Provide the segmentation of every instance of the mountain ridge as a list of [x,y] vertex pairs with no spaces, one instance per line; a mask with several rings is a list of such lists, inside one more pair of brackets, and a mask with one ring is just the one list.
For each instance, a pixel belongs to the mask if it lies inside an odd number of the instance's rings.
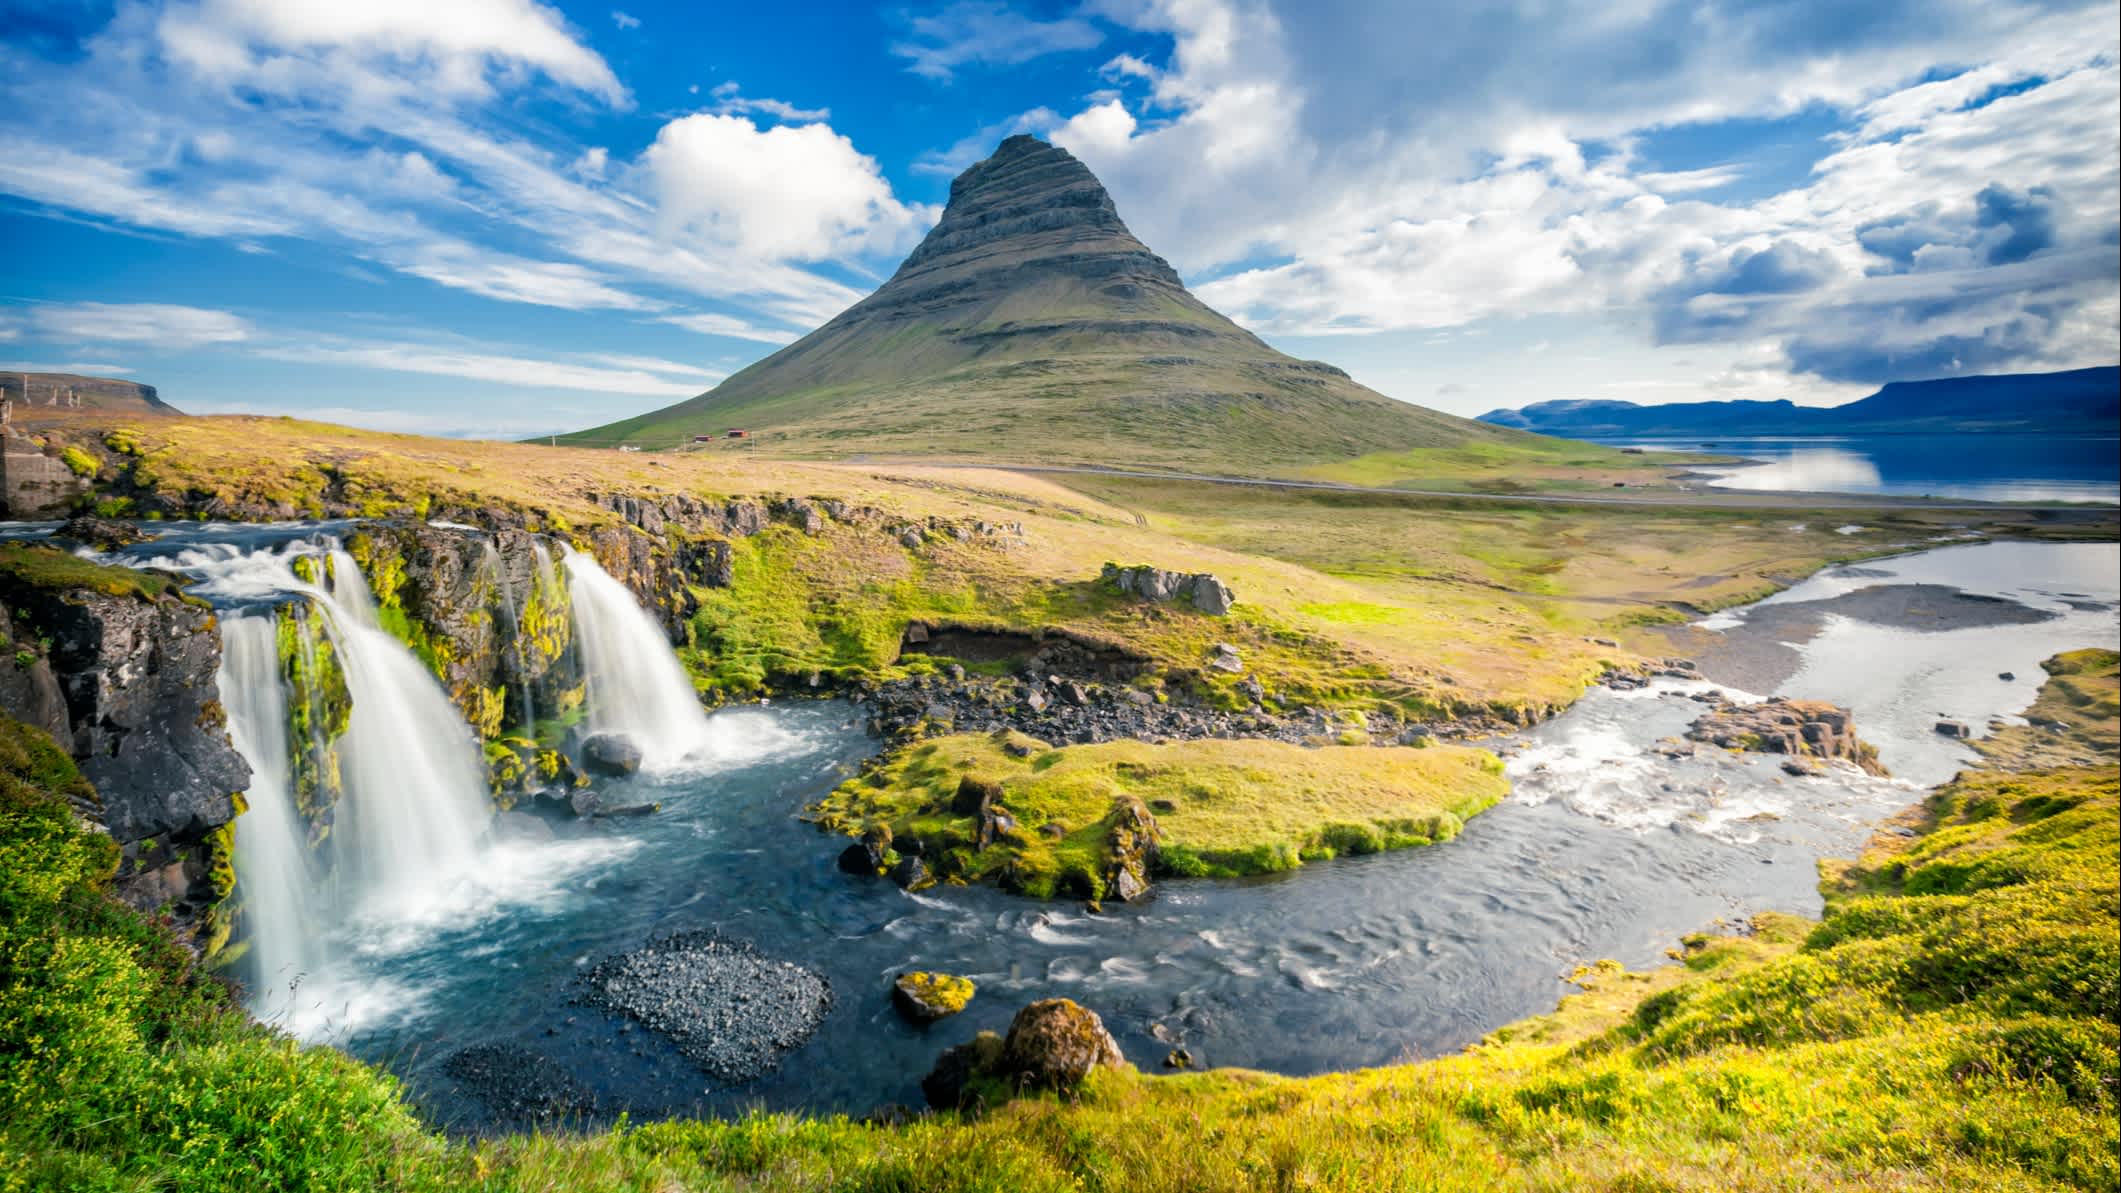
[[738,429],[780,451],[826,456],[862,453],[1099,463],[1151,463],[1234,470],[1287,469],[1388,451],[1534,441],[1521,434],[1405,403],[1367,389],[1334,365],[1288,357],[1197,299],[1169,264],[1131,234],[1101,182],[1073,156],[1032,136],[1014,136],[954,180],[943,217],[882,286],[800,340],[733,375],[708,392],[657,412],[558,438],[563,443],[660,447]]
[[1985,433],[2114,434],[2121,429],[2121,366],[2102,366],[2046,373],[1992,374],[1888,383],[1869,396],[1835,407],[1802,407],[1786,399],[1695,402],[1650,406],[1615,400],[1552,400],[1480,414],[1479,421],[1543,434],[1570,437],[1629,435],[1744,435]]

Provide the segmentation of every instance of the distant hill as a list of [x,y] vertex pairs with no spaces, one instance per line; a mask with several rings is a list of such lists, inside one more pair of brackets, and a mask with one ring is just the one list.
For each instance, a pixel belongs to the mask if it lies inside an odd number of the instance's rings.
[[2106,366],[2043,374],[1987,375],[1891,383],[1868,397],[1836,407],[1800,407],[1786,400],[1701,402],[1646,406],[1624,401],[1558,400],[1487,412],[1479,420],[1496,425],[1572,438],[1622,436],[1909,434],[1976,432],[2114,435],[2121,432],[2121,367]]
[[563,444],[665,446],[738,428],[773,451],[815,455],[877,454],[1169,466],[1232,472],[1262,472],[1410,448],[1537,443],[1514,432],[1392,400],[1355,382],[1339,368],[1282,354],[1193,297],[1174,270],[1130,233],[1098,179],[1072,155],[1033,137],[1016,135],[956,179],[942,219],[884,286],[810,334],[695,398],[645,415],[559,438]]
[[154,386],[110,377],[17,371],[0,373],[0,397],[13,401],[17,415],[41,417],[74,409],[168,415],[182,413],[160,399]]

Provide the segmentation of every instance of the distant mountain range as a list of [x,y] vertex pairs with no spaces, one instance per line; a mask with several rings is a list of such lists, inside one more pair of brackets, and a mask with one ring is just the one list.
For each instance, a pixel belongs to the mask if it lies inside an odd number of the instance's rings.
[[941,220],[886,284],[808,335],[691,400],[617,423],[558,437],[562,444],[661,448],[742,430],[745,443],[782,454],[932,456],[1032,462],[1157,466],[1252,474],[1424,447],[1538,448],[1527,435],[1388,398],[1357,383],[1338,367],[1285,356],[1197,299],[1168,264],[1129,232],[1097,177],[1068,152],[1029,136],[1013,136],[955,180]]
[[2094,434],[2111,436],[2121,432],[2121,367],[2107,366],[2050,373],[1989,375],[1891,383],[1868,397],[1836,407],[1800,407],[1789,401],[1712,401],[1646,406],[1626,401],[1560,400],[1534,403],[1518,409],[1500,409],[1478,416],[1485,423],[1562,437],[1668,436],[1675,437],[1791,435],[1994,433]]

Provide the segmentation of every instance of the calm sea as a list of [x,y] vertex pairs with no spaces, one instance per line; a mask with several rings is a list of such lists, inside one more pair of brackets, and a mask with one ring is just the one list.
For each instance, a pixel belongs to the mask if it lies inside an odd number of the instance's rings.
[[1869,493],[2004,501],[2121,503],[2121,438],[1964,434],[1836,437],[1603,438],[1599,443],[1650,450],[1709,452],[1756,461],[1748,465],[1703,467],[1701,471],[1716,474],[1715,487],[1752,490]]

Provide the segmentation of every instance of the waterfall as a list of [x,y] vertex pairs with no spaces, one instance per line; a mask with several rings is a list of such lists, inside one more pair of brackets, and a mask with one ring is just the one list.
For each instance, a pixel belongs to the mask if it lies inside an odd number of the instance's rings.
[[697,692],[655,619],[637,602],[632,593],[587,554],[568,549],[563,560],[569,580],[576,641],[585,682],[586,719],[590,731],[624,733],[641,748],[644,770],[665,771],[701,760],[713,747],[713,735]]
[[295,807],[287,730],[288,708],[278,662],[276,623],[272,616],[242,616],[223,622],[224,652],[217,684],[233,742],[254,772],[236,837],[238,889],[250,943],[249,961],[254,980],[254,1004],[263,1019],[284,1016],[297,994],[297,984],[325,961],[321,928],[315,908],[319,877],[307,846],[307,833]]

